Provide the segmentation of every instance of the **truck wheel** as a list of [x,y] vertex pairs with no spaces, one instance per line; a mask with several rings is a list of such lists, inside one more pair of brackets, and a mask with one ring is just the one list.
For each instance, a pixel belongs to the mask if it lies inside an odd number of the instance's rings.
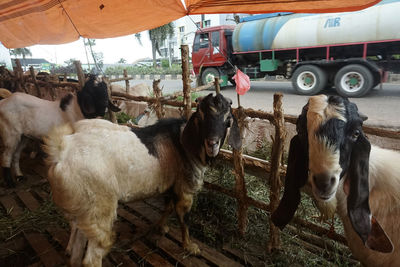
[[336,91],[341,95],[347,97],[361,97],[368,93],[373,87],[374,83],[373,75],[369,69],[364,66],[357,64],[352,64],[343,67],[338,71],[335,77],[335,83]]
[[324,89],[327,83],[327,76],[324,70],[323,70],[317,66],[313,65],[303,65],[296,69],[293,74],[292,79],[292,84],[294,88],[299,94],[304,95],[314,95],[318,93],[323,89]]
[[215,78],[220,78],[220,74],[218,70],[219,69],[214,68],[210,67],[212,68],[207,68],[203,70],[201,77],[202,86],[215,81]]

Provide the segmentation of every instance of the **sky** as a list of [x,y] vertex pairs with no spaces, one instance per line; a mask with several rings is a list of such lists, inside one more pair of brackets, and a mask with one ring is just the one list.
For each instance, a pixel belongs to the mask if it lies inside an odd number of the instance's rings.
[[[151,43],[148,36],[148,32],[141,32],[141,39],[142,45],[140,45],[134,35],[130,35],[116,38],[96,39],[96,44],[93,48],[94,52],[103,52],[104,63],[117,63],[122,58],[126,59],[127,63],[131,63],[137,60],[145,58],[152,58]],[[83,44],[83,39],[76,40],[78,41],[65,44],[53,45],[36,45],[28,47],[32,53],[32,58],[44,58],[52,63],[62,64],[72,58],[81,61],[81,63],[86,64],[87,62],[84,45]],[[88,49],[88,53],[90,64],[94,62]]]

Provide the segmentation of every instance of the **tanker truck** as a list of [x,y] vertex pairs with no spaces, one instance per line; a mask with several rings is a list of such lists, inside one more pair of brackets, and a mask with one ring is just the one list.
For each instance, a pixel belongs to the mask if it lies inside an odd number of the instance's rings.
[[335,88],[340,95],[348,97],[362,97],[380,83],[386,81],[388,72],[400,73],[400,0],[384,0],[369,8],[354,12],[315,14],[274,13],[251,16],[242,19],[238,25],[224,25],[200,29],[196,32],[192,52],[192,59],[193,69],[200,84],[205,84],[217,77],[221,78],[223,87],[229,81],[234,84],[233,76],[237,67],[252,79],[281,75],[291,80],[293,87],[299,95],[315,95],[325,88]]

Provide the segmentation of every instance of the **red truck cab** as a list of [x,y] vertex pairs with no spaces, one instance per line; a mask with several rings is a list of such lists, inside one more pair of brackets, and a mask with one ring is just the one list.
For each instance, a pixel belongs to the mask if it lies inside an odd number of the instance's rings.
[[201,84],[206,84],[214,81],[215,76],[223,79],[226,86],[226,81],[234,75],[227,70],[230,68],[226,68],[227,71],[224,71],[224,65],[229,64],[227,62],[232,53],[232,44],[231,39],[233,31],[235,27],[234,25],[221,25],[202,29],[197,31],[194,40],[192,52],[192,59],[193,69]]

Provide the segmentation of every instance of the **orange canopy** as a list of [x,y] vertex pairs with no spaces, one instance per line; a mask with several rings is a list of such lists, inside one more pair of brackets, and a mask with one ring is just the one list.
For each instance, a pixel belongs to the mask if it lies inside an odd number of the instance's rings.
[[8,48],[26,47],[36,44],[60,44],[76,40],[81,36],[88,38],[108,38],[126,35],[139,32],[157,27],[187,15],[194,14],[227,13],[268,13],[281,11],[302,12],[326,12],[351,11],[368,7],[380,1],[378,0],[286,0],[185,0],[186,9],[181,0],[0,0],[0,41]]

